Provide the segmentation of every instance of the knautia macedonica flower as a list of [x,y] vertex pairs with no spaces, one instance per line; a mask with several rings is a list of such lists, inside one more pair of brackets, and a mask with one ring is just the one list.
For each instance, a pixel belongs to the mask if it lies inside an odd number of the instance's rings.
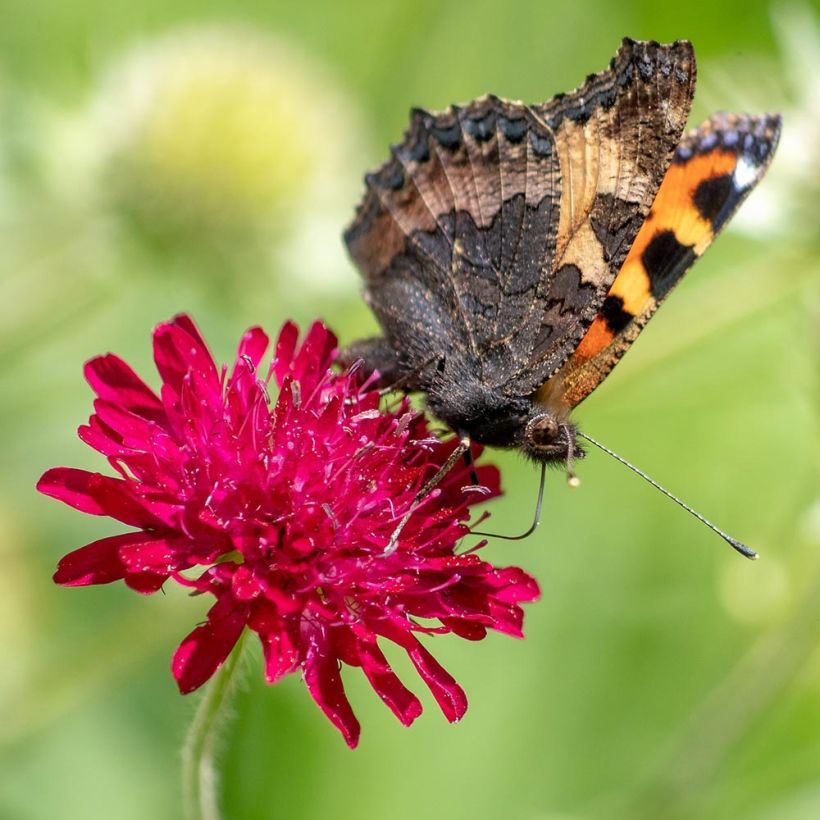
[[[172,671],[183,694],[198,688],[221,666],[246,627],[259,635],[268,682],[300,669],[312,697],[352,747],[358,742],[359,724],[346,697],[340,673],[341,663],[361,668],[375,691],[406,726],[422,712],[419,700],[396,676],[378,645],[380,638],[403,648],[449,721],[459,720],[468,705],[463,690],[419,641],[418,634],[452,633],[471,640],[482,639],[490,628],[520,638],[524,611],[518,605],[538,597],[537,582],[517,567],[498,568],[480,559],[475,550],[455,551],[468,530],[469,506],[485,496],[469,490],[469,471],[460,463],[419,503],[418,491],[445,461],[455,445],[434,438],[423,417],[402,401],[392,410],[380,409],[380,393],[353,371],[333,372],[336,339],[320,322],[313,325],[300,345],[294,324],[283,326],[268,369],[261,364],[270,340],[259,327],[242,337],[233,368],[218,368],[190,317],[179,316],[154,331],[154,358],[163,383],[158,396],[120,359],[110,354],[88,361],[84,374],[97,396],[91,421],[79,429],[80,438],[107,458],[119,478],[66,467],[48,470],[37,489],[86,513],[110,516],[135,529],[79,548],[60,560],[54,579],[66,587],[122,581],[143,594],[156,591],[169,579],[216,599],[205,620],[184,639],[173,657]],[[497,469],[484,465],[477,472],[489,495],[500,494]],[[398,524],[412,510],[397,539],[390,543]],[[278,386],[278,396],[270,396],[269,382]]]

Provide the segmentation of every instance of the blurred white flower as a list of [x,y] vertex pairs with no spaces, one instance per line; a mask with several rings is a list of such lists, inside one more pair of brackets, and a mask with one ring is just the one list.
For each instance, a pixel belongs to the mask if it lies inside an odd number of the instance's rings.
[[[237,249],[244,253],[251,247],[288,258],[292,242],[299,248],[300,281],[309,282],[332,270],[345,272],[346,265],[339,234],[358,192],[361,166],[361,130],[356,108],[330,71],[283,39],[244,26],[202,25],[174,31],[134,47],[116,62],[103,77],[88,106],[63,132],[68,155],[79,158],[73,166],[57,169],[69,189],[89,183],[93,197],[151,238],[171,247]],[[329,240],[334,244],[329,259],[324,246]],[[334,224],[332,239],[325,225]]]
[[749,56],[724,59],[710,66],[699,92],[700,101],[707,103],[712,110],[728,106],[749,112],[781,110],[784,122],[781,142],[766,178],[731,223],[732,227],[759,236],[779,236],[814,242],[818,239],[818,210],[820,206],[820,47],[820,22],[814,9],[805,3],[775,6],[772,11],[772,22],[779,53],[779,58],[756,58]]

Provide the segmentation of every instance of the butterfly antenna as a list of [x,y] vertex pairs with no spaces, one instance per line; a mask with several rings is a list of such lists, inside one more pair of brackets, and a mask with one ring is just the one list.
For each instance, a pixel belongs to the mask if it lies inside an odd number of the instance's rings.
[[545,484],[546,468],[546,463],[541,463],[541,472],[537,500],[533,521],[528,529],[520,535],[512,536],[474,530],[470,531],[472,535],[476,535],[514,541],[518,540],[522,540],[530,536],[539,526],[541,517]]
[[718,535],[739,553],[748,558],[753,560],[758,558],[758,554],[753,550],[741,542],[733,538],[713,524],[691,507],[662,486],[648,475],[609,448],[583,432],[577,430],[576,434],[592,444],[635,473],[702,523]]

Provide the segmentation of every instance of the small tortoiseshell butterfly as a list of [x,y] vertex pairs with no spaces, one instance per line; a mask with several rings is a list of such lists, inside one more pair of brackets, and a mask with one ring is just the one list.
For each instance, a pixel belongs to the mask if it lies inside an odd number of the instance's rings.
[[765,172],[777,144],[782,120],[776,115],[715,114],[697,128],[684,134],[695,85],[696,66],[692,44],[683,40],[667,45],[625,39],[606,71],[589,77],[579,89],[533,106],[489,96],[437,113],[413,109],[409,130],[383,166],[366,177],[366,194],[344,239],[365,280],[365,296],[385,335],[355,343],[344,355],[380,372],[383,383],[425,392],[428,409],[464,439],[494,446],[518,448],[538,463],[567,462],[580,453],[569,414],[607,376],[678,281],[703,252]]

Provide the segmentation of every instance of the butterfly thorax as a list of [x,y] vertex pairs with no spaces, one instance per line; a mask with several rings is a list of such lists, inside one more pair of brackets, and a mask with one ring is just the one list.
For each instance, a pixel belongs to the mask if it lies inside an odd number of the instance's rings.
[[478,443],[495,447],[520,449],[527,456],[537,462],[554,462],[565,463],[578,449],[575,442],[575,429],[562,414],[554,413],[529,397],[509,397],[476,379],[467,377],[457,382],[445,380],[428,388],[427,405],[432,412],[452,429]]

